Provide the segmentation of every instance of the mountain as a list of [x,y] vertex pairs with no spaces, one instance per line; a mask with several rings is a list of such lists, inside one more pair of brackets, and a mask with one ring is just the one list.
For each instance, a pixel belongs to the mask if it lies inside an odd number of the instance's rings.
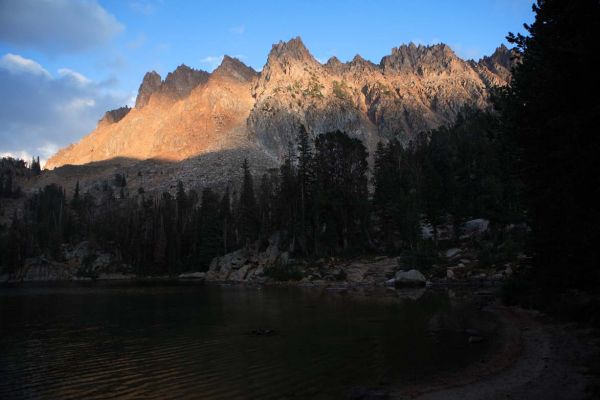
[[[411,44],[395,48],[377,64],[357,56],[344,64],[334,57],[323,64],[314,58],[299,37],[273,45],[263,70],[258,72],[234,58],[225,56],[220,66],[211,73],[181,65],[163,80],[155,71],[148,72],[141,83],[134,109],[122,108],[107,112],[94,131],[77,143],[62,149],[47,162],[46,168],[51,169],[70,164],[77,165],[114,160],[131,164],[144,160],[154,160],[158,162],[192,164],[194,160],[215,158],[220,154],[240,154],[252,158],[265,169],[276,165],[283,158],[301,123],[312,136],[338,129],[362,140],[371,152],[378,142],[396,137],[406,143],[419,132],[452,122],[463,107],[489,108],[489,91],[495,85],[505,85],[510,79],[511,51],[502,45],[493,54],[478,61],[462,60],[447,45],[419,46]],[[222,168],[231,161],[221,157],[217,165],[203,164],[203,168]]]

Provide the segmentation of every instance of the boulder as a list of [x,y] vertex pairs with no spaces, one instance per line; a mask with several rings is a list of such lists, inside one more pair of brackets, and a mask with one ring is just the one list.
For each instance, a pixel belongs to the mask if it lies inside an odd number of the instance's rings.
[[112,260],[110,259],[112,258],[110,254],[106,253],[99,253],[96,258],[93,262],[92,265],[92,269],[95,270],[106,270],[110,265]]
[[250,270],[251,266],[250,264],[247,264],[235,270],[229,275],[228,280],[239,282],[243,281],[245,280],[249,270]]
[[489,227],[489,220],[481,218],[477,218],[479,219],[474,219],[467,221],[462,225],[461,230],[461,238],[468,238],[468,237],[481,235],[487,231]]
[[460,255],[462,251],[458,248],[452,248],[445,251],[445,257],[449,259],[453,259]]
[[412,269],[408,271],[397,271],[395,278],[395,286],[422,286],[426,284],[426,278],[422,273],[415,269]]

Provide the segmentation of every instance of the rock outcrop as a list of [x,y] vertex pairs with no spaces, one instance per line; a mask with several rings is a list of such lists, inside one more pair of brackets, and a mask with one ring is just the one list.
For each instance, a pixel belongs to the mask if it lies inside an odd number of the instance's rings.
[[138,109],[140,109],[147,105],[151,96],[160,89],[162,81],[161,77],[156,71],[151,71],[146,73],[138,90],[135,107]]
[[113,124],[118,122],[124,118],[131,110],[131,108],[127,106],[111,110],[106,112],[103,117],[99,122],[99,125],[104,124]]
[[168,73],[164,81],[160,87],[160,93],[165,96],[171,99],[176,100],[182,99],[188,96],[194,88],[207,82],[210,74],[205,71],[193,69],[183,64],[176,68],[173,72]]
[[379,141],[395,138],[407,142],[419,132],[450,123],[465,106],[483,109],[489,107],[489,91],[492,86],[506,84],[510,77],[511,51],[502,46],[492,55],[477,62],[461,60],[447,45],[419,46],[412,44],[399,46],[377,64],[357,56],[345,64],[334,57],[323,65],[313,57],[299,37],[273,45],[264,68],[258,73],[237,59],[225,56],[220,66],[210,74],[181,65],[163,80],[155,71],[147,73],[142,81],[134,109],[109,112],[95,130],[78,143],[61,150],[47,162],[46,168],[50,169],[69,164],[81,165],[86,163],[118,159],[133,162],[151,159],[175,162],[225,151],[240,151],[260,161],[267,168],[275,166],[286,152],[289,141],[294,139],[301,123],[314,136],[331,130],[340,130],[362,140],[372,153]]

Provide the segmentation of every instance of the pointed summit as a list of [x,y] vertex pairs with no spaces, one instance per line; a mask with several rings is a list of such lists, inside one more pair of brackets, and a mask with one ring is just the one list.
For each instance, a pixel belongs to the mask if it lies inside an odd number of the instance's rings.
[[292,39],[287,42],[280,41],[279,43],[273,45],[271,51],[269,55],[269,61],[272,59],[282,59],[317,62],[305,46],[300,37],[299,36]]
[[212,76],[219,76],[230,77],[242,81],[249,81],[258,74],[253,68],[246,65],[238,59],[227,55],[225,55],[220,65],[213,71]]
[[335,56],[333,56],[329,58],[325,65],[328,65],[333,67],[338,66],[342,64],[340,60]]
[[139,109],[145,106],[148,102],[152,94],[160,89],[161,83],[161,76],[155,71],[150,71],[145,74],[142,82],[138,90],[138,94],[136,100],[135,108]]
[[378,66],[367,60],[358,54],[356,54],[351,61],[347,64],[354,73],[362,73],[368,71],[366,70],[378,69]]
[[442,43],[429,46],[417,45],[411,42],[409,45],[403,45],[392,49],[391,55],[383,57],[380,64],[385,73],[417,73],[422,75],[425,71],[438,73],[450,68],[452,61],[458,58],[449,46]]
[[210,74],[206,71],[193,69],[184,64],[180,64],[173,72],[168,73],[161,87],[161,92],[175,98],[181,98],[185,97],[197,86],[207,82]]
[[479,60],[478,64],[486,68],[493,73],[501,77],[506,81],[510,81],[512,67],[518,62],[515,51],[507,48],[504,44],[501,44],[494,52],[491,56],[485,56]]
[[492,69],[496,66],[501,66],[507,69],[511,69],[512,65],[513,52],[507,48],[503,43],[494,51],[491,56],[485,56],[478,62],[484,64],[488,68]]

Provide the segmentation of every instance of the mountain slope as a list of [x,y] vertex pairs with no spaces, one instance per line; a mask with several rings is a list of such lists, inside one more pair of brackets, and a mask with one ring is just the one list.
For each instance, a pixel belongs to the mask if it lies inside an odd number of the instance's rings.
[[358,56],[345,64],[334,58],[322,65],[310,53],[299,38],[274,44],[262,71],[258,73],[238,60],[225,56],[220,66],[211,74],[181,65],[164,80],[154,71],[147,73],[142,82],[134,109],[124,108],[108,112],[94,131],[77,143],[61,150],[47,162],[46,168],[50,169],[69,164],[79,165],[99,161],[115,159],[179,161],[214,152],[237,150],[259,153],[262,158],[272,160],[274,165],[284,155],[300,124],[304,124],[312,135],[338,129],[363,140],[371,151],[378,141],[396,137],[406,142],[419,132],[451,122],[464,106],[484,108],[489,106],[489,89],[493,86],[506,84],[510,76],[510,51],[503,45],[491,56],[477,62],[461,60],[447,45],[422,46],[406,45],[396,48],[377,65]]

